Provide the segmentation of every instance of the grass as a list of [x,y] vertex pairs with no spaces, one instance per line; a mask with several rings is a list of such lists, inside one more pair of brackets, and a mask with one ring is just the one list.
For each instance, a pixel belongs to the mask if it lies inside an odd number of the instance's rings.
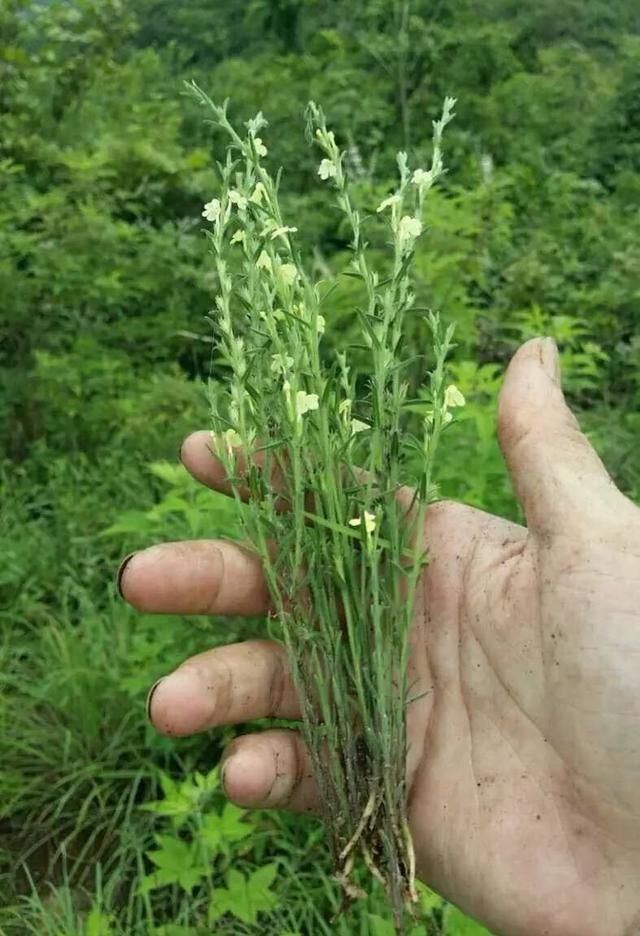
[[[189,824],[178,828],[168,818],[142,807],[155,801],[164,802],[167,777],[178,787],[210,774],[230,733],[220,732],[182,740],[160,738],[147,726],[143,703],[148,685],[191,652],[259,632],[261,623],[133,615],[116,597],[111,575],[80,582],[68,574],[79,550],[113,557],[106,565],[113,572],[115,557],[129,547],[158,538],[159,515],[172,537],[192,536],[195,513],[185,508],[172,513],[168,508],[182,500],[189,506],[203,494],[181,467],[160,462],[149,473],[140,462],[134,472],[148,478],[147,507],[133,515],[125,502],[111,508],[110,519],[123,507],[121,525],[129,530],[72,545],[63,563],[36,564],[51,593],[45,603],[38,581],[29,582],[18,601],[5,607],[0,654],[0,932],[5,936],[31,934],[58,936],[194,936],[212,931],[207,919],[210,902],[227,883],[229,869],[238,869],[248,881],[257,868],[277,864],[270,909],[260,912],[256,923],[248,923],[229,911],[215,922],[215,933],[243,933],[385,936],[393,931],[383,890],[358,869],[354,881],[368,893],[346,916],[333,920],[342,902],[340,885],[335,881],[324,828],[313,819],[257,811],[239,818],[248,831],[238,840],[231,824],[208,855],[208,870],[189,891],[175,882],[143,893],[143,882],[155,869],[148,853],[158,850],[159,835],[188,841],[202,816],[224,814],[225,800],[217,786],[206,803],[189,813]],[[12,528],[12,550],[22,556],[33,543],[48,541],[42,516],[24,520],[30,494],[14,487],[10,504],[5,500],[5,518],[21,519]],[[207,526],[214,531],[224,527],[233,532],[228,502],[211,497]],[[422,930],[458,936],[457,922],[446,929],[440,905],[423,913]],[[85,476],[83,486],[98,498],[106,460],[102,460],[93,477]],[[162,475],[160,493],[152,485]]]
[[[250,348],[233,332],[230,313],[237,299],[226,273],[222,225],[214,226],[223,301],[229,314],[221,353],[235,363],[231,407],[212,392],[223,457],[232,457],[231,439],[255,443],[258,427],[266,428],[260,471],[287,470],[286,491],[296,504],[285,513],[254,471],[248,478],[261,494],[241,513],[229,501],[198,488],[181,467],[159,460],[147,466],[128,440],[126,450],[106,447],[94,463],[74,455],[38,453],[44,487],[33,489],[28,478],[8,477],[3,493],[2,525],[9,548],[0,584],[4,598],[0,677],[0,932],[90,936],[182,936],[207,932],[291,934],[393,934],[407,894],[416,902],[418,931],[456,936],[457,924],[441,900],[414,882],[404,808],[404,727],[406,635],[416,577],[422,566],[422,547],[397,496],[410,457],[395,447],[405,426],[417,426],[421,437],[410,436],[424,505],[431,494],[433,454],[449,416],[444,363],[452,334],[443,335],[433,318],[432,383],[404,414],[403,405],[417,391],[402,379],[402,315],[413,305],[408,271],[424,197],[442,169],[439,146],[452,104],[436,127],[432,174],[415,181],[401,156],[399,189],[374,222],[393,242],[389,277],[369,269],[363,226],[342,172],[342,157],[317,108],[310,114],[322,152],[321,181],[332,184],[352,230],[357,273],[370,296],[362,316],[363,338],[375,362],[369,387],[351,378],[345,354],[327,367],[319,357],[324,290],[308,280],[279,212],[275,183],[259,166],[258,121],[248,131],[244,187],[261,182],[264,200],[259,224],[271,225],[266,236],[246,225],[243,250],[259,237],[274,282],[253,278],[249,309],[271,311],[251,327],[271,334]],[[249,815],[224,804],[215,768],[230,731],[181,740],[159,738],[145,722],[144,701],[148,685],[191,653],[265,630],[265,623],[136,616],[116,598],[111,578],[117,555],[157,540],[237,534],[243,530],[263,553],[303,701],[307,741],[315,753],[317,778],[324,778],[325,811],[343,820],[324,828],[311,819],[256,812]],[[321,613],[310,631],[296,573],[311,568],[305,587]],[[245,355],[260,378],[248,391],[263,406],[247,424]],[[264,537],[275,529],[288,568],[271,564]],[[230,158],[221,169],[225,187],[221,203],[224,214],[237,167]],[[345,621],[347,643],[336,642],[336,595]],[[363,896],[342,916],[345,890]],[[319,665],[325,675],[319,693],[309,691]],[[374,594],[372,617],[366,613],[362,595]],[[328,736],[329,770],[319,769]],[[375,876],[353,858],[361,852]],[[309,451],[322,451],[320,462],[309,461]],[[310,568],[310,558],[319,556],[324,564]],[[383,765],[398,765],[393,777]]]

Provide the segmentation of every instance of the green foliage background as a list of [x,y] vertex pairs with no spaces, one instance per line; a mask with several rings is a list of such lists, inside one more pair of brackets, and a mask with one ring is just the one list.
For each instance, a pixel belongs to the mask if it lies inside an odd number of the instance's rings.
[[[287,219],[296,223],[318,273],[340,270],[348,239],[315,176],[315,160],[303,141],[302,112],[309,97],[321,102],[349,158],[362,202],[373,208],[393,185],[395,152],[406,147],[414,164],[427,163],[432,120],[447,93],[459,97],[458,117],[448,136],[448,177],[429,205],[428,230],[417,259],[419,301],[458,323],[454,378],[469,400],[463,424],[443,451],[439,478],[442,492],[504,515],[517,516],[493,433],[496,396],[505,363],[519,342],[536,334],[551,334],[559,341],[570,398],[619,485],[640,499],[640,14],[635,0],[413,0],[409,3],[380,0],[183,0],[3,0],[0,14],[0,933],[81,936],[230,932],[375,934],[391,933],[384,904],[377,892],[339,923],[330,922],[338,903],[317,825],[299,818],[231,810],[225,805],[213,769],[228,733],[177,742],[160,739],[144,724],[144,695],[149,684],[191,652],[254,634],[261,623],[136,616],[117,600],[111,583],[120,554],[158,540],[233,532],[234,512],[223,499],[197,489],[174,461],[183,434],[207,423],[200,378],[209,374],[211,351],[207,318],[216,286],[200,225],[200,208],[216,191],[215,159],[223,152],[191,99],[181,96],[182,79],[194,79],[218,101],[230,95],[234,120],[265,111],[270,162],[287,167],[283,187]],[[425,890],[420,931],[462,936],[483,931]],[[328,320],[328,339],[337,346],[356,324],[354,286],[340,280]],[[408,338],[418,349],[429,339],[417,316]]]

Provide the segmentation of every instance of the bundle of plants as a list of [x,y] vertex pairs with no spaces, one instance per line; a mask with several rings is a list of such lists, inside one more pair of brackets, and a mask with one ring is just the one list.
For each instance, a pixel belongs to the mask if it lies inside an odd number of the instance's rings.
[[[284,642],[300,700],[304,734],[339,879],[347,899],[359,895],[351,874],[358,856],[387,890],[398,922],[415,895],[415,862],[407,815],[407,710],[417,689],[408,678],[409,637],[418,584],[428,558],[424,541],[425,512],[433,495],[434,458],[441,434],[451,419],[456,390],[446,385],[445,360],[452,342],[452,328],[442,329],[437,315],[417,308],[410,271],[429,191],[443,172],[441,141],[456,101],[447,98],[441,118],[435,122],[431,168],[410,170],[406,153],[398,154],[398,188],[366,217],[355,205],[344,156],[320,109],[311,102],[307,111],[307,134],[322,152],[317,175],[350,226],[352,257],[347,275],[359,278],[364,301],[355,312],[361,331],[356,343],[332,353],[322,345],[332,292],[326,282],[312,280],[297,245],[298,228],[283,217],[278,196],[280,173],[275,180],[265,167],[264,119],[260,113],[239,133],[228,120],[226,106],[216,106],[196,84],[191,89],[229,139],[225,162],[219,164],[221,190],[204,208],[219,282],[214,315],[217,362],[229,376],[210,382],[213,452],[223,463],[236,497],[247,504],[241,513],[246,539],[263,563],[271,595],[273,632]],[[408,315],[427,315],[432,337],[428,375],[422,388],[411,385],[416,363],[403,343],[403,326]],[[384,269],[373,269],[366,228],[383,224],[388,234]],[[369,361],[365,378],[351,366],[354,354]],[[413,465],[412,487],[406,486]]]

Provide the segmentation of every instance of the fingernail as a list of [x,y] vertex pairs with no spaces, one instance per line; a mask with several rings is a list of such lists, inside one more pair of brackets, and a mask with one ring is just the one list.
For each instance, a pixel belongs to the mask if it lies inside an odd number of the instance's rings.
[[181,443],[178,449],[177,455],[177,459],[180,464],[183,464],[182,451],[183,447],[183,443]]
[[118,569],[116,576],[116,584],[118,592],[121,598],[125,598],[122,591],[122,579],[127,566],[131,560],[136,554],[136,552],[132,552],[123,559]]
[[146,701],[146,712],[147,720],[151,723],[151,706],[154,694],[159,686],[164,680],[167,677],[161,677],[154,683],[148,693]]
[[557,345],[554,339],[549,336],[541,340],[541,361],[546,373],[554,382],[559,383],[561,376],[561,370],[560,359]]

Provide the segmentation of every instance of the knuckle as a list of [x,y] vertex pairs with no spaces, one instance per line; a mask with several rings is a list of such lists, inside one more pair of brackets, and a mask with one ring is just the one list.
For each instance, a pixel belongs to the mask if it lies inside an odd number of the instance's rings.
[[219,600],[223,585],[225,573],[225,559],[223,550],[219,546],[214,546],[209,559],[211,570],[209,581],[207,583],[207,590],[201,608],[197,613],[204,614],[216,614],[219,607]]
[[215,713],[216,722],[226,723],[233,720],[236,704],[235,682],[233,676],[233,670],[229,662],[222,657],[218,662],[218,670],[211,682],[213,685],[206,687],[213,692],[212,702]]
[[306,778],[305,757],[303,746],[300,736],[293,732],[291,732],[292,759],[293,757],[291,780],[286,789],[283,805],[289,807],[301,799],[303,791],[303,786]]
[[269,680],[268,693],[268,701],[267,705],[269,717],[277,717],[279,713],[283,710],[283,705],[288,686],[289,676],[284,654],[278,653],[273,662],[273,671]]

